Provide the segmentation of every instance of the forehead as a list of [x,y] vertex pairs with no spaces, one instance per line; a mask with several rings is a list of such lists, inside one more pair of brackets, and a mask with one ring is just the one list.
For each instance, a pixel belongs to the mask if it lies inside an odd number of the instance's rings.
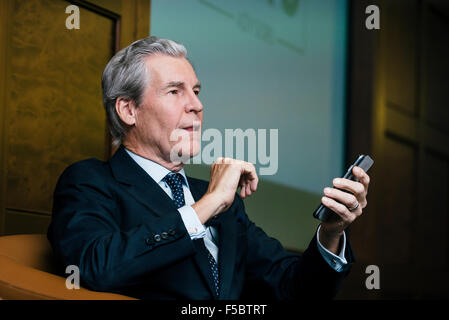
[[146,58],[146,64],[148,69],[150,73],[150,80],[153,85],[163,85],[166,83],[174,81],[179,81],[184,82],[188,84],[195,84],[198,80],[192,66],[191,65],[186,58],[180,57],[175,57],[164,55],[156,55]]

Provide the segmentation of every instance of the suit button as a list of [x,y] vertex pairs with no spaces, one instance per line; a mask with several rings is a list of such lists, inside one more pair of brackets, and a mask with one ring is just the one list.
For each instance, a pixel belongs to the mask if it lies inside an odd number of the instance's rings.
[[156,242],[162,241],[161,240],[161,236],[159,234],[155,234],[157,235],[153,235],[155,236],[153,237]]
[[169,229],[171,230],[168,230],[168,234],[172,236],[176,235],[175,234],[175,231],[173,229]]
[[147,245],[151,245],[152,243],[150,238],[147,238],[145,241]]
[[162,232],[161,235],[162,239],[167,239],[168,237],[168,233],[166,232]]

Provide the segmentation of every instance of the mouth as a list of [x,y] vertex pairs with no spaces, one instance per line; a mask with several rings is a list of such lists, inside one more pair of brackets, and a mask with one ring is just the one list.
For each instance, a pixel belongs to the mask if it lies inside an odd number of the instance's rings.
[[193,126],[189,126],[191,127],[185,127],[181,129],[188,131],[189,132],[193,132],[194,129]]
[[188,125],[184,127],[181,127],[182,130],[185,130],[189,132],[199,132],[201,129],[201,123],[198,121],[194,121],[192,125]]

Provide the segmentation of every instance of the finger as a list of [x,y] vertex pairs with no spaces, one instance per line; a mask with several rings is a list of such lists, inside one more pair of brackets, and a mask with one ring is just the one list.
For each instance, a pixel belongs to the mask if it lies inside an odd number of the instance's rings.
[[230,158],[223,157],[219,157],[218,159],[217,157],[216,163],[219,164],[232,164],[234,159]]
[[355,220],[356,216],[356,215],[350,212],[347,207],[340,203],[332,199],[325,196],[321,199],[322,204],[328,208],[333,211],[338,215],[339,215],[342,220],[349,224],[350,223]]
[[259,178],[258,178],[255,167],[252,163],[243,161],[241,160],[231,159],[233,160],[233,164],[235,164],[239,165],[242,171],[242,175],[245,180],[250,186],[252,191],[254,192],[257,188]]
[[[366,197],[367,193],[364,186],[359,182],[352,181],[347,179],[334,179],[334,186],[339,189],[348,191],[354,195],[362,208],[366,208],[367,202]],[[351,208],[354,206],[350,206]]]
[[246,184],[242,184],[240,192],[241,199],[242,198],[244,199],[246,196]]
[[333,184],[336,188],[349,191],[350,192],[354,194],[357,198],[361,200],[366,195],[366,191],[364,186],[362,183],[353,181],[348,179],[341,178],[337,178],[333,180]]
[[239,183],[241,186],[244,180],[244,183],[249,185],[248,187],[251,192],[250,193],[250,194],[255,191],[256,191],[258,184],[259,179],[256,172],[254,165],[251,163],[240,160],[229,158],[222,158],[221,162],[224,164],[228,164],[237,168],[240,168],[241,172],[241,179],[242,183]]
[[352,194],[333,188],[325,188],[324,191],[325,196],[333,199],[343,204],[348,208],[355,208],[359,203],[358,199]]
[[249,185],[251,191],[253,192],[257,190],[258,183],[259,179],[257,175],[256,170],[253,164],[248,162],[242,162],[241,164],[244,172],[246,181]]
[[224,159],[223,157],[223,163],[226,164],[231,164],[235,162],[235,159],[225,157]]
[[252,193],[251,189],[250,184],[246,184],[245,188],[246,190],[246,196],[250,196]]
[[352,171],[354,175],[358,178],[360,182],[364,185],[366,191],[367,193],[369,185],[370,181],[370,177],[369,176],[362,168],[355,166]]

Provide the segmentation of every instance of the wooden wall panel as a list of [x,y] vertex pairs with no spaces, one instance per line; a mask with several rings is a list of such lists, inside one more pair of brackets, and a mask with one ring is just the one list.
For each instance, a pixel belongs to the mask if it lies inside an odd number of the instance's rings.
[[4,188],[6,184],[6,178],[5,174],[6,168],[6,160],[4,156],[5,144],[6,137],[4,128],[6,123],[5,118],[6,112],[5,107],[6,97],[5,92],[7,80],[5,76],[6,72],[7,61],[6,57],[7,55],[7,48],[6,43],[8,42],[9,34],[8,16],[10,1],[0,1],[0,235],[4,229],[5,211],[4,213],[5,193]]
[[385,40],[385,46],[395,54],[386,55],[385,60],[385,66],[388,71],[389,76],[385,78],[387,91],[387,101],[392,105],[409,114],[415,115],[417,110],[417,105],[415,100],[416,90],[416,47],[417,45],[415,40],[417,27],[416,25],[417,9],[418,0],[394,0],[392,1],[385,1],[382,6],[382,28],[389,31],[384,33]]
[[9,90],[7,98],[7,170],[6,207],[11,208],[51,212],[52,193],[58,177],[71,162],[90,157],[104,159],[106,154],[106,121],[99,83],[102,72],[112,53],[113,42],[112,33],[114,25],[112,20],[80,7],[81,25],[80,30],[69,30],[65,28],[64,12],[68,2],[57,0],[14,1],[12,21],[12,31],[9,53]]
[[378,183],[383,200],[382,203],[378,208],[382,214],[377,215],[379,224],[378,228],[382,230],[381,241],[381,247],[378,249],[379,253],[378,257],[379,261],[387,261],[391,264],[409,264],[414,253],[412,249],[412,225],[415,206],[414,200],[416,197],[414,172],[416,172],[416,165],[417,153],[414,147],[394,138],[387,137],[385,141],[385,154],[383,160],[385,163],[396,164],[385,167],[381,175],[377,175]]
[[[46,233],[51,211],[53,191],[58,177],[68,165],[80,160],[93,157],[105,160],[111,155],[111,148],[101,94],[101,74],[108,61],[116,51],[136,40],[149,35],[150,0],[5,0],[0,2],[0,131],[0,234],[36,232]],[[64,12],[69,4],[76,4],[80,10],[80,29],[66,29],[65,22],[68,15]]]
[[416,219],[417,229],[416,238],[422,240],[417,242],[416,252],[419,252],[416,262],[418,270],[433,272],[436,271],[449,271],[449,233],[447,232],[449,228],[449,209],[447,199],[449,199],[449,163],[448,159],[432,153],[426,150],[423,159],[423,165],[427,168],[423,174],[419,192],[420,198]]
[[[349,276],[348,283],[338,298],[377,298],[386,299],[449,298],[449,143],[449,108],[449,81],[447,76],[449,68],[449,5],[436,0],[352,0],[351,91],[350,95],[348,155],[352,155],[362,149],[371,154],[376,162],[370,172],[372,180],[368,197],[368,211],[351,228],[351,238],[358,260],[354,268],[355,274]],[[381,29],[367,32],[364,28],[364,9],[371,4],[378,5],[381,13]],[[364,286],[366,265],[378,265],[380,269],[380,290],[369,290]],[[358,131],[365,122],[369,131],[359,136]]]
[[449,18],[429,5],[423,12],[424,27],[423,32],[422,68],[423,90],[422,102],[423,114],[428,125],[438,130],[447,131],[447,127],[449,122],[449,108],[448,104],[449,100],[449,39]]
[[443,279],[449,279],[449,146],[447,142],[449,138],[449,81],[447,76],[449,68],[449,43],[447,39],[449,32],[449,7],[440,6],[440,2],[431,1],[423,3],[421,40],[422,52],[420,59],[420,70],[422,75],[420,100],[422,142],[421,159],[422,163],[419,174],[420,181],[419,190],[419,204],[416,224],[417,238],[427,240],[419,243],[418,251],[422,252],[423,258],[417,261],[417,268],[434,275],[434,292],[445,293],[449,297],[449,288],[440,280],[436,280],[437,276]]

